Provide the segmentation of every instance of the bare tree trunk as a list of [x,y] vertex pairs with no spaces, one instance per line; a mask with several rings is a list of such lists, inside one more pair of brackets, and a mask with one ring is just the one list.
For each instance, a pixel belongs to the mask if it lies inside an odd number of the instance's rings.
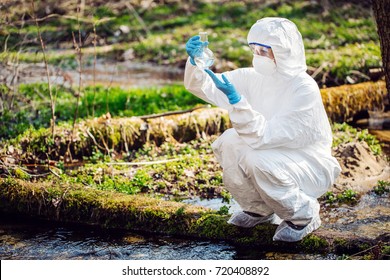
[[390,4],[388,0],[372,0],[372,5],[377,24],[377,28],[380,39],[382,57],[383,65],[387,87],[388,97],[388,105],[390,105],[390,16],[389,18],[390,12]]

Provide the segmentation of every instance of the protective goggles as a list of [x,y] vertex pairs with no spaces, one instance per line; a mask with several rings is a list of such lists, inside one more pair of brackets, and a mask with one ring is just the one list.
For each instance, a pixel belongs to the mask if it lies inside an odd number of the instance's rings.
[[250,44],[249,42],[249,47],[250,47],[253,53],[254,54],[268,57],[272,59],[274,59],[274,57],[271,46],[266,45],[258,43],[252,42]]

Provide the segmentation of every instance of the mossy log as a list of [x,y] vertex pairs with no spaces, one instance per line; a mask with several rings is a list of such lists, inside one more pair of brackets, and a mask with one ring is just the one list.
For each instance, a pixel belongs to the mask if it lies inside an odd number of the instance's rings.
[[[155,117],[111,118],[109,114],[94,119],[84,120],[76,124],[74,131],[69,125],[57,126],[54,140],[49,129],[44,129],[26,132],[19,140],[21,151],[13,158],[20,158],[23,163],[35,163],[45,160],[59,160],[67,162],[76,159],[80,160],[84,157],[89,157],[95,152],[100,151],[115,158],[139,148],[146,143],[152,143],[158,145],[166,141],[186,142],[207,135],[219,134],[231,126],[227,112],[219,108],[211,108],[207,109],[199,109],[189,113]],[[341,122],[350,119],[356,114],[363,110],[370,110],[382,106],[384,98],[387,93],[384,81],[374,82],[369,82],[356,85],[335,87],[321,90],[322,97],[329,117],[333,121]]]
[[228,128],[230,124],[228,116],[225,110],[217,108],[210,109],[199,109],[189,113],[183,114],[177,114],[160,117],[154,117],[144,118],[140,117],[120,118],[111,118],[109,114],[98,118],[82,121],[76,124],[74,132],[68,124],[56,127],[54,140],[49,129],[41,129],[37,131],[27,131],[19,140],[20,148],[19,155],[13,154],[14,158],[20,158],[22,162],[29,163],[36,163],[43,160],[61,160],[65,162],[90,156],[95,152],[99,151],[115,158],[124,154],[128,154],[133,150],[140,148],[146,143],[150,143],[159,145],[166,141],[177,142],[185,142],[209,135],[219,134]]
[[343,122],[350,121],[357,114],[363,111],[371,110],[374,111],[383,108],[385,99],[387,101],[387,94],[386,83],[382,80],[377,82],[367,82],[354,85],[346,85],[335,87],[321,89],[321,94],[324,105],[329,118],[334,122]]
[[376,244],[389,236],[376,240],[362,239],[347,233],[334,233],[324,229],[319,230],[296,243],[273,242],[272,239],[276,226],[271,224],[259,225],[251,229],[244,229],[227,224],[228,215],[221,215],[215,211],[178,202],[167,201],[140,195],[129,195],[113,192],[103,191],[79,185],[55,185],[48,183],[31,183],[16,179],[0,179],[0,211],[11,213],[20,213],[34,217],[59,221],[95,225],[112,229],[121,229],[178,236],[214,240],[225,240],[237,245],[250,246],[254,249],[265,250],[291,251],[325,253],[329,252],[338,253],[353,253]]

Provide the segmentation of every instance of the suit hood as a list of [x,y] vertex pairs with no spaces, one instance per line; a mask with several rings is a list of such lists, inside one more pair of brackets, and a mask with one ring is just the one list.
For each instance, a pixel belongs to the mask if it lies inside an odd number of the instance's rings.
[[277,72],[287,78],[292,78],[299,74],[307,70],[304,46],[302,37],[295,24],[289,20],[284,18],[270,17],[269,17],[258,20],[251,28],[247,37],[248,44],[254,42],[271,46],[273,51],[277,67]]

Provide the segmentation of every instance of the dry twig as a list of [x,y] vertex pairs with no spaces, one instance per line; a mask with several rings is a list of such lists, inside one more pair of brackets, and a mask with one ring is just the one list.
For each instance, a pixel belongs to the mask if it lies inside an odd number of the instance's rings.
[[52,139],[54,139],[55,123],[55,103],[51,85],[50,78],[48,63],[47,61],[45,47],[40,30],[40,27],[37,19],[35,15],[35,3],[34,5],[35,0],[32,0],[32,16],[35,21],[37,27],[38,37],[40,41],[41,45],[41,49],[43,54],[43,58],[46,70],[47,80],[50,98],[51,104],[51,114],[52,112],[51,125]]

